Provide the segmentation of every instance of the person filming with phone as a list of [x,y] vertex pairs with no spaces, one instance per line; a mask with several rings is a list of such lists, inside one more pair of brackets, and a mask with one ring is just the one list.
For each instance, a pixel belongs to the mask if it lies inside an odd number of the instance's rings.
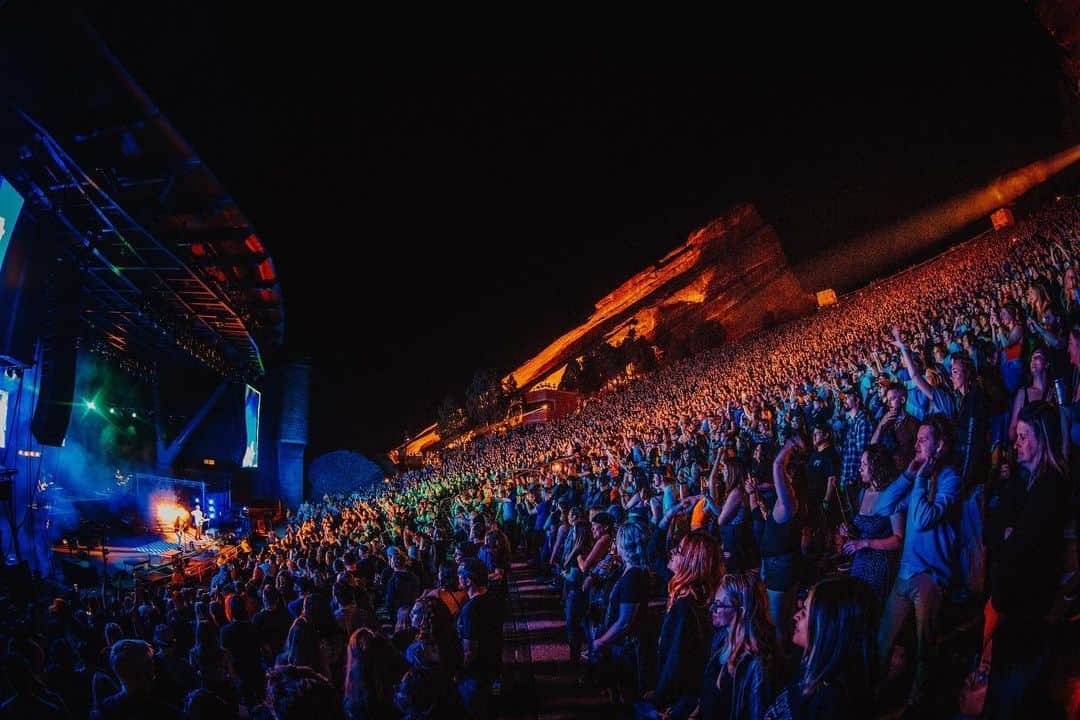
[[949,582],[957,550],[961,480],[949,461],[952,456],[955,434],[951,421],[941,413],[927,416],[918,429],[914,458],[898,480],[885,490],[900,493],[901,500],[896,504],[897,510],[907,510],[903,545],[897,578],[886,601],[878,636],[878,658],[882,668],[888,668],[894,644],[909,614],[914,610],[916,629],[916,673],[907,701],[910,706],[920,705],[925,698],[933,649],[937,641],[937,626],[943,597]]

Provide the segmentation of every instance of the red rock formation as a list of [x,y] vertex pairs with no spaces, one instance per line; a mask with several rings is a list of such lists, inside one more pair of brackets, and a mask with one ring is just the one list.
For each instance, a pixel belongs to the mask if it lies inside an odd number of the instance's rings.
[[572,329],[512,373],[518,387],[527,388],[598,341],[619,342],[633,326],[637,334],[652,340],[660,328],[685,337],[704,321],[716,321],[723,326],[727,338],[734,339],[762,326],[763,322],[784,320],[813,309],[813,297],[804,291],[791,271],[774,230],[764,223],[754,207],[744,203],[690,235],[687,241],[595,303],[595,312],[581,325]]
[[[636,274],[595,304],[594,313],[581,325],[573,328],[511,373],[518,387],[526,390],[598,342],[619,343],[632,326],[638,336],[652,340],[661,329],[677,337],[688,337],[700,324],[711,321],[720,323],[728,340],[738,338],[771,322],[778,322],[809,312],[815,307],[814,296],[804,291],[789,266],[774,229],[764,223],[752,204],[734,206],[726,214],[691,234],[687,241],[644,270]],[[412,455],[440,441],[434,424],[414,438],[405,451]]]

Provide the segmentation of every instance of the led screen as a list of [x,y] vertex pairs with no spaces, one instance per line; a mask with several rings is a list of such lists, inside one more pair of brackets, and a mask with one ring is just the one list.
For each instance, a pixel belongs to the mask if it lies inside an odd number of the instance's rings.
[[258,467],[258,449],[261,395],[259,391],[249,385],[245,385],[245,410],[244,414],[245,424],[245,448],[241,467],[248,468]]
[[10,243],[10,239],[17,220],[21,212],[24,202],[23,198],[4,178],[0,177],[0,266],[2,263]]

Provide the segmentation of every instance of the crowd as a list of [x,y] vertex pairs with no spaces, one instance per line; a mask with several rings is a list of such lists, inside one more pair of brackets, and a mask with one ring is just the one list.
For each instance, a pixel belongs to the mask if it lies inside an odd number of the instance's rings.
[[520,428],[428,455],[422,468],[403,473],[378,489],[304,503],[283,528],[221,567],[206,587],[176,581],[121,597],[71,595],[5,617],[1,717],[190,718],[245,717],[300,718],[492,717],[509,691],[501,661],[512,557],[519,556],[560,593],[571,665],[580,682],[608,696],[617,714],[667,718],[870,718],[897,706],[913,717],[1056,718],[1075,712],[1062,679],[1076,676],[1077,488],[1070,461],[1080,435],[1080,202],[1065,198],[1007,230],[990,233],[800,320],[761,332],[600,391],[574,416],[541,427]]

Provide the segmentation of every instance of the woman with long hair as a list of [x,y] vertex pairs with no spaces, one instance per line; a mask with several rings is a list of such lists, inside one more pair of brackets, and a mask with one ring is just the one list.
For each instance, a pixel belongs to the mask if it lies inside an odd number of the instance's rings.
[[719,535],[723,550],[724,560],[728,572],[741,572],[750,566],[752,552],[750,546],[752,542],[750,527],[750,513],[749,502],[744,487],[747,476],[747,469],[745,463],[735,457],[723,461],[719,453],[717,463],[721,465],[723,474],[724,496],[722,507],[717,510]]
[[902,498],[893,493],[884,492],[897,476],[893,455],[882,445],[874,444],[866,447],[861,457],[859,470],[862,487],[860,491],[856,515],[852,519],[851,525],[843,524],[839,531],[846,539],[843,549],[844,553],[853,557],[850,575],[867,583],[876,595],[879,610],[883,606],[896,572],[900,551],[903,545],[906,510],[896,508]]
[[329,669],[326,664],[320,641],[321,637],[316,625],[308,618],[302,615],[295,619],[288,633],[284,647],[277,659],[276,665],[299,665],[309,667],[329,678]]
[[574,523],[565,541],[566,551],[563,557],[562,566],[564,581],[563,585],[564,613],[570,661],[573,665],[579,661],[585,638],[585,630],[584,625],[587,608],[587,595],[583,587],[584,575],[578,562],[588,556],[594,544],[590,522],[580,517],[580,510],[574,508],[570,514]]
[[755,574],[728,572],[720,583],[710,607],[713,625],[716,629],[709,661],[703,677],[699,718],[729,718],[733,720],[761,720],[769,704],[776,696],[782,662],[775,636],[775,628],[768,613],[768,602],[763,583]]
[[416,639],[406,650],[405,659],[413,668],[437,671],[449,678],[454,676],[460,667],[463,660],[460,645],[448,610],[436,597],[424,596],[417,600],[411,611],[410,623],[416,631]]
[[1013,400],[1008,433],[1008,439],[1011,444],[1016,442],[1016,427],[1021,411],[1031,403],[1039,401],[1048,401],[1053,399],[1054,391],[1050,376],[1051,364],[1048,352],[1045,348],[1039,347],[1032,352],[1029,362],[1030,375],[1031,379],[1029,383],[1020,387],[1016,392]]
[[719,543],[710,535],[698,532],[687,535],[671,552],[669,568],[673,575],[669,581],[665,617],[661,628],[657,656],[658,676],[653,701],[656,707],[665,711],[670,720],[682,720],[690,715],[697,704],[700,694],[701,680],[707,659],[712,630],[708,609],[723,572],[723,558]]
[[1021,383],[1023,372],[1023,361],[1025,332],[1019,309],[1014,302],[1006,302],[997,314],[992,310],[990,315],[991,337],[995,346],[1000,350],[1001,370],[1006,387],[1010,393],[1014,393]]
[[648,610],[650,579],[646,556],[647,528],[638,522],[629,522],[619,526],[613,551],[622,563],[622,572],[608,595],[602,627],[589,652],[589,660],[605,665],[610,672],[604,678],[615,692],[617,699],[624,703],[631,703],[639,698],[649,673],[653,637],[655,631],[650,632]]
[[984,718],[1046,717],[1048,662],[1050,654],[1050,626],[1046,619],[1057,598],[1064,558],[1066,521],[1071,505],[1066,461],[1061,454],[1061,427],[1058,407],[1039,400],[1022,409],[1018,420],[1015,446],[1018,469],[1000,490],[998,501],[992,504],[987,526],[991,593],[983,663],[991,665]]
[[344,709],[347,720],[389,720],[399,716],[394,706],[394,684],[407,669],[407,665],[385,637],[367,628],[360,628],[353,633],[349,640],[346,653],[347,659],[344,690]]
[[1026,299],[1029,310],[1027,326],[1037,344],[1047,347],[1052,351],[1063,350],[1065,342],[1060,314],[1054,304],[1051,294],[1042,280],[1036,280],[1027,288]]
[[876,677],[874,640],[877,618],[872,590],[863,582],[850,576],[821,580],[811,590],[802,609],[796,614],[793,643],[803,649],[802,660],[795,678],[779,695],[765,714],[766,720],[804,719],[809,720],[862,720],[873,716],[872,688]]

